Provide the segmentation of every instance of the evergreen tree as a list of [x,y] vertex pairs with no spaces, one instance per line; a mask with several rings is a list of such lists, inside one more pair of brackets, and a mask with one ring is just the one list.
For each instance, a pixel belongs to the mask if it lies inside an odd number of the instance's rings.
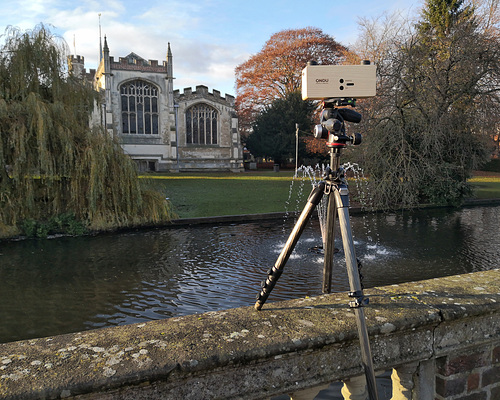
[[472,22],[473,16],[473,10],[469,5],[465,5],[464,0],[427,0],[426,7],[422,11],[422,19],[419,25],[419,32],[424,37],[431,35],[435,38],[445,39],[449,39],[456,28],[461,27],[463,22]]
[[170,219],[170,206],[160,193],[144,190],[140,186],[133,161],[123,153],[120,146],[100,127],[89,128],[90,117],[98,99],[97,93],[83,81],[67,74],[66,67],[66,45],[42,25],[31,31],[23,32],[10,27],[4,36],[4,43],[0,50],[0,237],[16,232],[16,227],[31,221],[44,221],[53,220],[60,215],[71,215],[90,229],[104,229],[142,223],[153,223]]
[[300,91],[296,91],[289,94],[284,98],[275,100],[258,115],[253,126],[252,132],[249,136],[246,142],[246,146],[254,156],[272,158],[274,162],[279,164],[287,160],[295,157],[296,141],[296,122],[301,130],[309,131],[311,126],[311,115],[313,110],[313,106],[311,102],[302,100]]

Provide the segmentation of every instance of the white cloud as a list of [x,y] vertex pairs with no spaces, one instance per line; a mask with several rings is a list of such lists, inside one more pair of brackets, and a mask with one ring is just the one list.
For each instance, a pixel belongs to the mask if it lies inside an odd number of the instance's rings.
[[46,9],[52,7],[55,2],[52,0],[45,1],[43,0],[20,0],[19,5],[20,9],[23,10],[23,14],[27,16],[34,16],[43,15]]
[[103,3],[90,0],[77,3],[76,8],[66,9],[51,8],[57,2],[51,1],[43,11],[45,15],[50,15],[49,21],[61,32],[72,53],[84,56],[87,70],[98,66],[99,52],[99,13],[101,24],[102,38],[107,37],[110,53],[116,59],[134,52],[146,59],[155,59],[161,63],[166,59],[168,42],[170,41],[174,57],[174,74],[178,78],[174,84],[179,88],[202,84],[219,90],[234,91],[234,69],[237,64],[243,61],[246,54],[242,55],[240,49],[217,43],[211,35],[199,33],[202,28],[199,16],[204,15],[200,5],[172,1],[159,4],[153,3],[151,8],[138,9],[134,15],[133,10],[124,8],[122,2],[110,1]]
[[176,32],[182,32],[183,35],[198,28],[200,20],[198,16],[200,14],[199,7],[194,4],[171,1],[154,6],[146,10],[141,14],[134,17],[138,23],[153,32],[163,34],[172,34]]

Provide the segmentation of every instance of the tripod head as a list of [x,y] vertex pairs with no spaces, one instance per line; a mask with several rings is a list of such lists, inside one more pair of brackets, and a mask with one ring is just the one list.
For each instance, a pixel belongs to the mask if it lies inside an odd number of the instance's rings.
[[347,106],[355,107],[355,99],[334,99],[324,100],[322,106],[323,109],[320,118],[320,124],[316,125],[314,129],[314,137],[319,138],[327,139],[326,145],[331,149],[340,149],[344,148],[349,144],[357,145],[361,143],[362,139],[361,134],[355,132],[354,136],[347,136],[345,125],[345,121],[355,123],[359,123],[362,118],[361,114],[349,108],[344,108]]

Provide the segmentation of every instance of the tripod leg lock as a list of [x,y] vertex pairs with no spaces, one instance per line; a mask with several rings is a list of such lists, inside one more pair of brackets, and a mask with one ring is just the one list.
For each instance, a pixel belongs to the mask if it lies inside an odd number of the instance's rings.
[[347,293],[349,297],[353,299],[353,300],[349,302],[349,307],[352,308],[357,308],[362,307],[369,304],[369,298],[364,296],[362,289],[357,291]]

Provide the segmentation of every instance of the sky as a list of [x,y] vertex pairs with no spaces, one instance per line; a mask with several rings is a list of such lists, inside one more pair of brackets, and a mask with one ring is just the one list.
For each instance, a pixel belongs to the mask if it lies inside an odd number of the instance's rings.
[[7,26],[17,27],[24,31],[42,23],[54,33],[64,38],[68,45],[69,53],[84,56],[87,70],[97,67],[100,38],[106,36],[111,55],[117,60],[133,52],[146,59],[158,60],[160,64],[166,59],[167,47],[170,42],[174,60],[174,89],[204,85],[224,93],[235,95],[234,68],[259,52],[271,35],[285,29],[295,29],[309,27],[319,28],[345,46],[354,44],[359,34],[358,23],[360,18],[374,18],[395,12],[413,15],[418,14],[424,0],[353,0],[316,2],[292,0],[146,0],[0,0],[0,34],[3,35]]

